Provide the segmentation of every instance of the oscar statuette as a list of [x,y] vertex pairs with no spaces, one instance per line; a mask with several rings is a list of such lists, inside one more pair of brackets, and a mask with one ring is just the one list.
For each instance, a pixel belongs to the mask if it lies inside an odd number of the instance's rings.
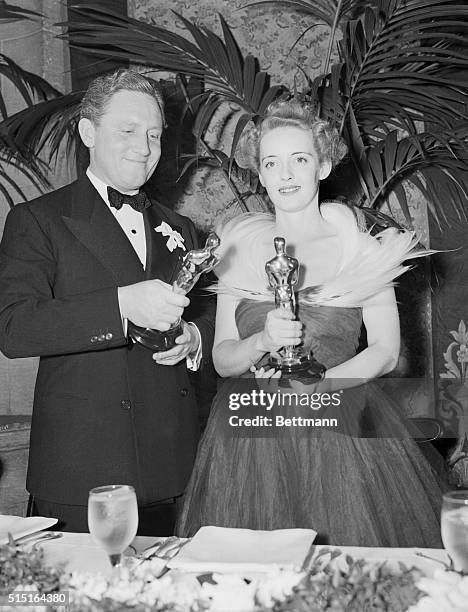
[[[202,274],[210,272],[215,267],[219,260],[215,250],[220,246],[220,240],[216,233],[212,232],[207,237],[204,248],[200,249],[194,249],[186,253],[182,260],[181,267],[173,284],[173,291],[180,293],[187,294],[194,286]],[[140,327],[129,321],[128,326],[128,334],[132,341],[136,342],[155,352],[167,351],[175,346],[175,341],[183,332],[182,320],[179,320],[171,326],[169,330],[163,331]]]
[[[286,254],[285,245],[285,239],[281,237],[274,237],[276,256],[264,264],[270,286],[274,291],[276,308],[290,311],[296,319],[296,298],[293,288],[298,280],[299,263],[297,259]],[[303,380],[321,380],[325,372],[325,367],[316,361],[311,352],[306,352],[302,346],[285,346],[276,353],[271,353],[269,361],[270,366],[282,372],[282,378],[297,378]]]

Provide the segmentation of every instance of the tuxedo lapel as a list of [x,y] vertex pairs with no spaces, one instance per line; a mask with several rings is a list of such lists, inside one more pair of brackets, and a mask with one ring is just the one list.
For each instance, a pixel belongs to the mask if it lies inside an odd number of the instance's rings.
[[173,230],[181,233],[181,228],[175,225],[171,224],[159,206],[154,201],[152,205],[143,211],[145,225],[145,229],[147,252],[145,271],[145,279],[151,279],[158,278],[169,284],[173,281],[179,262],[185,251],[177,246],[171,253],[167,246],[169,236],[163,236],[161,232],[157,232],[156,228],[160,226],[163,221],[169,224]]
[[98,258],[101,262],[112,274],[117,285],[122,286],[145,280],[143,267],[134,249],[117,221],[114,217],[106,204],[87,178],[83,177],[77,183],[71,206],[70,216],[63,216],[64,221],[70,230],[81,243]]

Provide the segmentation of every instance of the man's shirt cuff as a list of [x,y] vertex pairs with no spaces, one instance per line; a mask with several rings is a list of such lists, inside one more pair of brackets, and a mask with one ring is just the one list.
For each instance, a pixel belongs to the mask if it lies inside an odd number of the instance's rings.
[[189,322],[186,324],[190,325],[197,335],[199,340],[197,350],[186,356],[186,364],[188,369],[192,371],[196,371],[199,369],[202,357],[202,343],[201,334],[197,326],[193,322]]

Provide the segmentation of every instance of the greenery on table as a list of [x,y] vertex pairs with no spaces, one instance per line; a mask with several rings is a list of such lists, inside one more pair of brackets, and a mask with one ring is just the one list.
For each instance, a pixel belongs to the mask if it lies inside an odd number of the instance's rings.
[[340,570],[328,565],[322,570],[316,571],[312,570],[295,590],[293,595],[284,602],[276,604],[273,608],[274,612],[321,612],[326,611],[345,612],[405,612],[409,606],[415,603],[420,595],[420,591],[415,585],[415,581],[418,577],[416,570],[409,570],[402,565],[400,573],[396,573],[384,565],[371,567],[363,560],[357,560],[347,557],[348,567],[346,571]]
[[[124,609],[134,612],[182,612],[208,610],[213,603],[212,593],[192,577],[184,583],[184,576],[176,572],[173,579],[171,571],[159,579],[154,577],[162,567],[153,561],[136,564],[134,569],[124,569],[121,582],[116,585],[103,577],[78,573],[68,574],[62,570],[44,566],[42,551],[26,552],[17,547],[9,545],[0,547],[0,565],[2,569],[0,580],[0,590],[4,592],[35,585],[40,593],[70,591],[71,609],[81,612],[111,612]],[[307,574],[297,574],[298,578],[291,582],[291,571],[284,576],[280,573],[258,581],[249,595],[252,607],[255,601],[257,611],[290,612],[374,612],[386,611],[404,612],[422,596],[415,583],[420,577],[420,571],[409,570],[401,563],[399,570],[346,557],[347,569],[340,569],[333,561],[342,554],[334,548],[330,558],[326,553],[318,555]],[[238,602],[246,600],[241,590],[250,586],[239,574],[238,585],[233,586],[230,578],[226,578],[228,587],[235,590]],[[212,589],[213,582],[221,581],[219,589],[226,589],[222,582],[223,578],[214,574],[209,583]],[[76,591],[81,583],[84,589],[83,593]],[[227,598],[232,604],[231,596],[227,592]],[[296,580],[300,580],[296,586],[292,586]],[[140,588],[146,583],[147,589]]]
[[51,593],[59,590],[60,580],[63,573],[60,569],[44,566],[43,553],[42,549],[27,551],[18,546],[8,544],[0,547],[0,591],[12,590],[19,586],[36,585],[39,590],[43,593]]

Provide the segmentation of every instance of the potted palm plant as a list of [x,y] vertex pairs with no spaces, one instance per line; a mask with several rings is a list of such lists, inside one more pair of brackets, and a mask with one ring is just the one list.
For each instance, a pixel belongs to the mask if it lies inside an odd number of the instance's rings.
[[[468,84],[466,77],[468,18],[465,4],[460,0],[265,0],[251,4],[281,5],[284,10],[301,10],[305,20],[324,20],[330,28],[329,42],[322,75],[308,81],[307,87],[300,94],[316,100],[318,113],[335,124],[346,141],[349,151],[346,194],[341,180],[340,192],[371,213],[382,209],[391,200],[398,204],[407,222],[412,223],[403,181],[411,182],[423,195],[430,212],[439,223],[444,221],[446,207],[452,207],[461,215],[465,214],[468,186],[467,124],[466,99]],[[274,97],[288,92],[282,84],[270,86],[269,74],[261,70],[257,58],[242,54],[227,23],[220,16],[223,38],[179,16],[187,32],[186,36],[113,12],[106,3],[90,6],[77,3],[69,8],[75,13],[70,41],[73,45],[99,57],[110,57],[175,74],[178,91],[193,119],[193,133],[199,145],[193,155],[183,158],[180,165],[182,173],[195,164],[205,164],[219,169],[242,206],[246,195],[257,192],[258,186],[247,173],[238,171],[234,157],[237,142],[247,121],[256,121]],[[73,134],[79,95],[73,93],[53,102],[37,105],[9,121],[7,133],[20,154],[34,153],[48,139],[54,152],[65,135]],[[221,150],[214,150],[207,145],[206,134],[215,113],[226,103],[239,109],[231,141]],[[338,61],[331,63],[331,56],[338,53]]]
[[[345,193],[342,179],[339,191],[372,216],[391,201],[397,204],[410,226],[411,220],[404,183],[411,183],[422,193],[430,212],[438,223],[444,223],[447,206],[465,216],[468,190],[468,130],[466,103],[468,84],[466,75],[468,31],[468,12],[463,0],[261,0],[249,4],[280,5],[283,10],[302,11],[306,24],[323,20],[329,27],[329,42],[321,76],[307,79],[307,86],[298,94],[316,101],[318,114],[334,123],[347,143],[349,151]],[[246,195],[257,191],[258,187],[248,174],[238,171],[234,155],[238,140],[246,124],[257,119],[275,97],[291,93],[281,84],[271,86],[269,75],[261,70],[257,58],[242,53],[226,21],[221,17],[222,37],[177,15],[186,30],[187,36],[113,12],[106,3],[90,6],[77,3],[69,8],[75,12],[70,43],[98,57],[108,57],[175,74],[178,91],[193,119],[193,132],[199,146],[193,155],[181,159],[180,168],[183,173],[195,164],[207,164],[220,170],[243,207]],[[20,151],[33,150],[43,143],[46,123],[54,149],[72,126],[78,96],[71,94],[58,102],[39,105],[33,110],[40,121],[31,121],[30,129],[24,129],[24,118],[35,116],[29,111],[9,123],[9,132]],[[213,117],[225,103],[238,109],[231,140],[220,150],[213,150],[207,143],[206,135]],[[332,194],[337,191],[332,179],[329,188]]]

